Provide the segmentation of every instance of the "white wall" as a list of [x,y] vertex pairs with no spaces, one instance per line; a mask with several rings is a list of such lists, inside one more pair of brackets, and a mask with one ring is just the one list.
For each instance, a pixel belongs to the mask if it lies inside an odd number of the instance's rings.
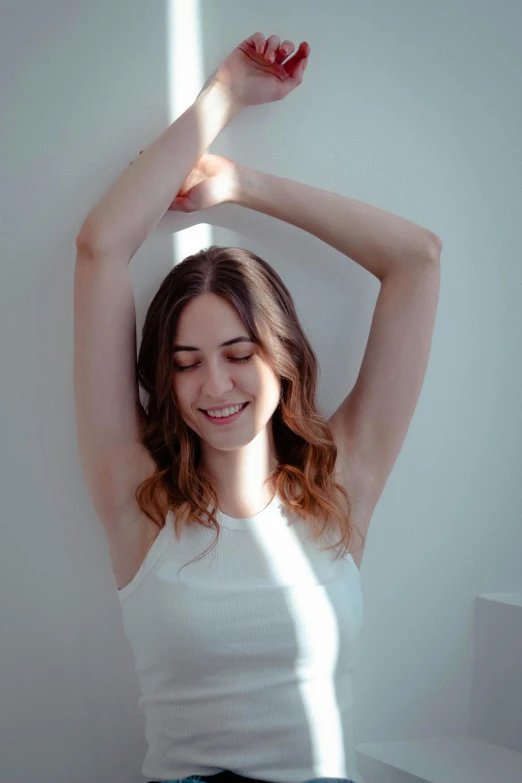
[[[208,75],[244,37],[256,31],[311,43],[311,57],[303,85],[282,102],[250,109],[235,119],[210,149],[262,170],[342,193],[408,218],[439,234],[443,241],[441,294],[428,374],[407,439],[373,517],[362,567],[365,622],[357,684],[357,743],[466,732],[473,602],[477,593],[521,590],[522,423],[520,358],[522,274],[520,209],[522,172],[519,32],[522,10],[515,2],[343,2],[215,0],[201,4],[201,52],[187,48],[187,68],[204,68],[193,99]],[[89,210],[129,162],[169,125],[169,91],[176,80],[170,69],[168,13],[164,3],[3,0],[0,39],[0,84],[2,88],[0,351],[2,355],[0,475],[3,515],[0,579],[0,783],[139,782],[146,748],[133,657],[124,630],[106,539],[84,483],[78,454],[73,391],[73,282],[76,234]],[[320,403],[325,416],[332,413],[358,377],[379,283],[354,262],[303,231],[230,204],[197,216],[167,215],[131,262],[139,335],[150,299],[175,260],[171,232],[203,221],[218,224],[201,239],[197,227],[175,237],[189,244],[234,244],[250,248],[272,263],[293,292],[300,317],[321,362]],[[177,41],[185,35],[178,17]]]

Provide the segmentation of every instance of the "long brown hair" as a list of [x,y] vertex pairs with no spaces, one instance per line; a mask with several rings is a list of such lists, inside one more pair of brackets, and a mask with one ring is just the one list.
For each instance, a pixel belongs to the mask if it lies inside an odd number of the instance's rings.
[[[186,258],[172,269],[162,282],[149,307],[144,324],[136,371],[137,381],[149,397],[144,407],[138,399],[142,422],[142,441],[157,465],[156,472],[137,487],[135,497],[143,512],[161,529],[165,523],[165,508],[158,497],[163,492],[173,513],[177,539],[185,525],[198,524],[216,530],[215,547],[221,530],[216,518],[218,499],[215,481],[201,469],[201,439],[188,427],[180,413],[173,382],[174,364],[172,350],[180,315],[186,304],[203,293],[213,293],[229,301],[236,309],[250,337],[256,344],[280,381],[281,398],[272,418],[273,436],[278,464],[267,479],[286,507],[310,523],[314,540],[333,531],[332,515],[337,520],[342,539],[327,549],[342,546],[336,560],[348,551],[355,528],[350,524],[352,500],[334,478],[337,449],[327,422],[316,410],[317,359],[298,319],[291,294],[278,274],[266,261],[245,248],[212,246]],[[347,508],[343,510],[335,494],[343,495]]]

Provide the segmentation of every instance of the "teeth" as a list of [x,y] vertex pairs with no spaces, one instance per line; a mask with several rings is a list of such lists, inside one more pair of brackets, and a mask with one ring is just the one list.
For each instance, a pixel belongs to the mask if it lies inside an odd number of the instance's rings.
[[242,408],[244,404],[240,404],[230,408],[225,408],[221,410],[216,411],[212,410],[206,411],[210,416],[217,417],[226,417],[236,412]]

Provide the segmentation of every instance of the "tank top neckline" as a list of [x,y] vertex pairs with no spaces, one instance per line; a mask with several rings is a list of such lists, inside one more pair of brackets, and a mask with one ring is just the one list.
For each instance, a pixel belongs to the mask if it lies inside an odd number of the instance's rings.
[[241,519],[232,517],[226,514],[219,508],[216,515],[219,525],[232,530],[246,530],[254,528],[260,524],[265,525],[271,519],[276,519],[280,516],[277,512],[281,505],[280,498],[276,492],[267,506],[256,514]]

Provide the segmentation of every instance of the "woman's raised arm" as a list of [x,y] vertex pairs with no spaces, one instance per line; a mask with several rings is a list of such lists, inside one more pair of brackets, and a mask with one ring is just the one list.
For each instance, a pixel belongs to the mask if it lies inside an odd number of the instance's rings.
[[148,148],[134,161],[132,166],[128,166],[88,215],[80,231],[81,243],[101,253],[119,251],[118,255],[126,255],[129,262],[165,213],[174,197],[196,162],[227,123],[240,111],[240,107],[233,104],[229,94],[220,84],[212,82],[196,99],[192,105]]
[[283,61],[294,48],[290,41],[281,42],[278,36],[271,36],[267,39],[260,33],[255,33],[237,46],[223,62],[208,86],[202,90],[192,105],[147,149],[120,176],[87,216],[78,235],[80,245],[102,255],[105,251],[132,258],[165,213],[195,164],[211,144],[222,128],[246,106],[280,100],[301,83],[309,48],[306,43],[302,43],[295,55],[283,65]]

